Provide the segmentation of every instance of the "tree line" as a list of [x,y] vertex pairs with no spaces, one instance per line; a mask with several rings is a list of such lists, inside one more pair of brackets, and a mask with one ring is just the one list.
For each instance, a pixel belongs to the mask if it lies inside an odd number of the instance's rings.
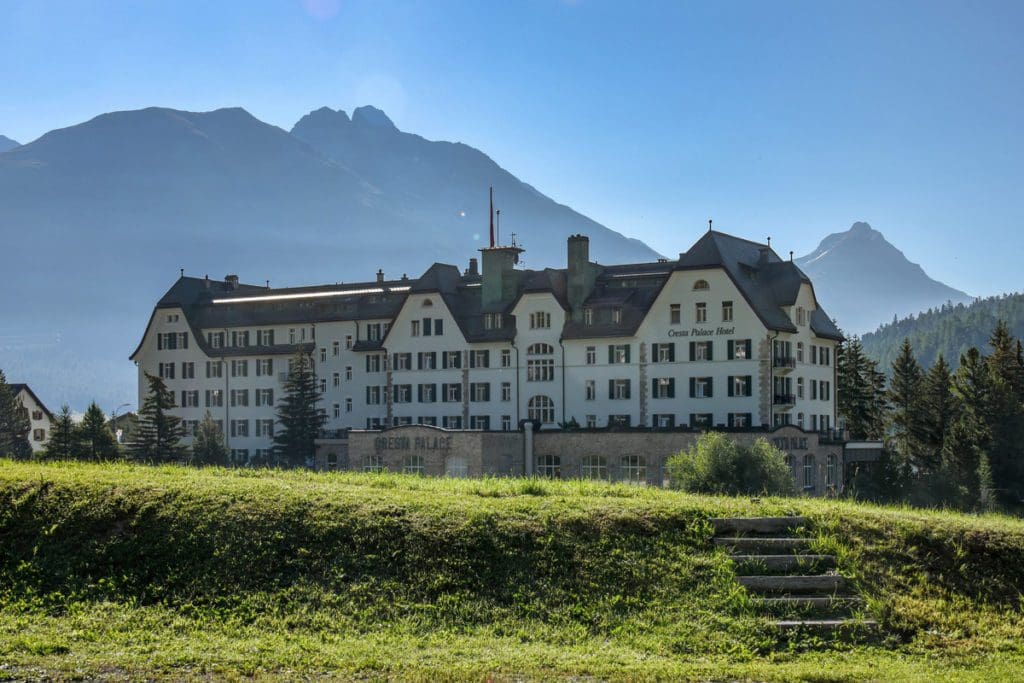
[[881,460],[856,472],[848,486],[853,495],[874,500],[969,509],[991,509],[998,506],[1019,507],[1024,499],[1024,350],[1006,322],[999,319],[988,338],[985,351],[973,345],[961,354],[955,371],[941,353],[927,369],[921,363],[909,338],[905,338],[889,368],[888,377],[866,353],[859,339],[851,337],[841,344],[836,355],[837,409],[851,439],[883,439],[886,445]]
[[[92,402],[81,420],[76,423],[68,405],[64,405],[52,423],[49,437],[39,457],[51,460],[111,461],[124,459],[147,463],[179,463],[197,465],[259,464],[269,466],[292,467],[310,464],[315,452],[315,440],[327,416],[318,408],[320,397],[311,357],[301,352],[291,359],[282,397],[277,407],[277,424],[271,458],[263,462],[237,463],[232,460],[222,428],[208,410],[197,426],[191,446],[182,445],[182,439],[186,436],[182,419],[171,412],[177,408],[174,395],[162,378],[145,373],[148,390],[138,414],[138,426],[128,444],[120,445],[102,409]],[[18,401],[0,370],[0,455],[24,460],[33,456],[28,438],[30,427],[27,411]]]

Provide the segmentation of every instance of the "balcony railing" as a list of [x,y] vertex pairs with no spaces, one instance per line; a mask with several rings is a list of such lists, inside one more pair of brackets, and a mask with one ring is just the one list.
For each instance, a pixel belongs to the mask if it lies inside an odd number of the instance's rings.
[[790,406],[795,404],[795,398],[793,394],[774,394],[773,401],[773,405],[780,406]]
[[774,356],[773,361],[773,366],[775,369],[788,370],[794,369],[796,364],[795,358],[791,356]]

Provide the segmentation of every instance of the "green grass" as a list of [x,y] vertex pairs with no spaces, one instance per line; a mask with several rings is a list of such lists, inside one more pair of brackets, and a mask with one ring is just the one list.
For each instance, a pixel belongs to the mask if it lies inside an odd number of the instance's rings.
[[[286,678],[307,677],[487,680],[555,678],[737,680],[1012,680],[1024,665],[1024,521],[996,515],[975,516],[819,500],[709,497],[625,485],[509,479],[451,480],[388,475],[331,474],[0,462],[0,678]],[[833,553],[868,600],[868,615],[883,623],[878,638],[858,643],[823,643],[810,638],[781,639],[736,582],[730,561],[712,546],[709,516],[792,514],[809,516],[820,551]]]

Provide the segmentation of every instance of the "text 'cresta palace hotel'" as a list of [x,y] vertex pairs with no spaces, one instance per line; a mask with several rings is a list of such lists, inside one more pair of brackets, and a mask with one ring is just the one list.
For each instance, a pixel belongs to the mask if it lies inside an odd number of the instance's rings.
[[[489,432],[518,432],[524,419],[539,421],[542,433],[571,424],[576,434],[688,432],[709,428],[757,432],[821,435],[835,425],[835,348],[842,334],[816,301],[811,281],[793,262],[781,259],[769,246],[709,230],[676,260],[608,266],[590,262],[587,236],[568,237],[566,269],[517,270],[520,246],[487,247],[464,268],[434,263],[418,279],[384,280],[352,284],[276,289],[242,284],[232,275],[222,281],[182,276],[158,302],[140,344],[130,358],[138,365],[140,405],[146,394],[143,372],[162,376],[173,393],[189,430],[209,411],[221,425],[233,455],[239,462],[267,457],[275,427],[275,410],[292,355],[299,349],[312,355],[326,414],[325,436],[343,440],[356,430],[379,430],[411,425]],[[507,471],[531,472],[541,465],[532,460]],[[345,452],[350,468],[359,470],[361,454]]]

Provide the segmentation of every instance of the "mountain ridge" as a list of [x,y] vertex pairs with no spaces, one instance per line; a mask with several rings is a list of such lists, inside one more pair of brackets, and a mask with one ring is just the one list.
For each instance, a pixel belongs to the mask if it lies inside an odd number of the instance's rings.
[[20,143],[4,135],[0,135],[0,154],[21,146]]

